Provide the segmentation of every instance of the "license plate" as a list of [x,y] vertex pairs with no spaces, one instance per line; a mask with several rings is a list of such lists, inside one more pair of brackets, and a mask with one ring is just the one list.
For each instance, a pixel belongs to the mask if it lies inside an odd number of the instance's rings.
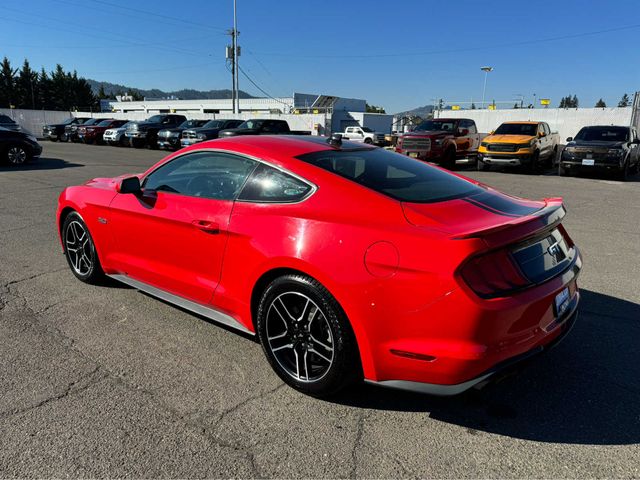
[[555,300],[555,308],[557,317],[561,317],[567,309],[569,305],[569,288],[565,287],[560,293],[556,295]]
[[589,158],[587,158],[582,160],[582,165],[585,166],[594,166],[594,160]]
[[414,158],[418,158],[418,153],[416,152],[409,152],[408,155],[409,157]]

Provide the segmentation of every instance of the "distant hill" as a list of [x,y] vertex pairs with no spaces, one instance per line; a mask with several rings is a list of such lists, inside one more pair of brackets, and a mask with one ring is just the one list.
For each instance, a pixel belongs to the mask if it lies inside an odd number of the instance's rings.
[[410,116],[414,115],[422,117],[426,117],[428,114],[432,113],[434,109],[434,105],[426,105],[424,106],[415,108],[411,110],[396,113],[395,116]]
[[[135,92],[143,97],[152,98],[160,98],[175,97],[186,100],[201,99],[231,99],[231,89],[226,89],[202,91],[191,89],[186,89],[174,91],[165,91],[157,89],[146,90],[108,82],[100,82],[95,80],[87,79],[92,89],[94,94],[97,94],[101,86],[107,95],[112,96],[123,94],[129,92]],[[239,92],[240,98],[257,98],[241,90]]]

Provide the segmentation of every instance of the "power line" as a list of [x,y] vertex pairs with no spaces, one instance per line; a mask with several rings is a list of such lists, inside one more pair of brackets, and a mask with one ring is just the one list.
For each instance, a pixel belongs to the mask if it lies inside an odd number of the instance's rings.
[[[121,9],[130,12],[137,12],[143,14],[146,19],[150,16],[170,20],[175,23],[176,22],[211,30],[222,31],[226,31],[226,28],[212,26],[205,24],[184,19],[148,11],[134,8],[129,5],[124,6],[116,4],[103,0],[90,0],[93,2]],[[133,16],[129,14],[128,16]]]
[[286,106],[291,107],[292,105],[288,103],[284,102],[277,98],[272,96],[258,85],[239,65],[238,67],[239,71],[243,74],[246,79],[258,90],[269,98],[273,100]]
[[388,58],[401,57],[424,56],[452,53],[458,53],[485,50],[506,47],[529,45],[562,40],[579,38],[627,30],[640,28],[640,24],[634,24],[625,26],[588,32],[537,39],[517,42],[513,42],[467,48],[461,48],[423,52],[403,52],[380,54],[355,54],[349,55],[311,54],[281,53],[283,52],[254,52],[255,55],[269,56],[307,58],[325,58],[329,59],[333,58],[338,59],[342,58],[346,59],[363,58]]

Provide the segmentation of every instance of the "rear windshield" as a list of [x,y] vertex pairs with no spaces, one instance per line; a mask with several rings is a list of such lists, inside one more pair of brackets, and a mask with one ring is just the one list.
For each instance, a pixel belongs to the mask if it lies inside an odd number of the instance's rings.
[[520,124],[512,123],[514,124],[504,123],[499,126],[495,131],[494,134],[499,135],[517,135],[536,136],[537,132],[538,126],[537,124]]
[[624,127],[587,127],[581,129],[575,138],[576,140],[587,141],[601,141],[605,142],[609,141],[618,142],[622,142],[627,141],[629,129]]
[[484,191],[481,187],[418,160],[383,149],[364,149],[360,150],[342,151],[329,150],[305,154],[296,158],[319,167],[400,201],[416,203],[431,203],[465,197]]

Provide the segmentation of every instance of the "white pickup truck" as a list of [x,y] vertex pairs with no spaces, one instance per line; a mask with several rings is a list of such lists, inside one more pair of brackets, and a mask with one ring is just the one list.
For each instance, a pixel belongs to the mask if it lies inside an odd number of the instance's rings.
[[353,126],[355,127],[347,127],[342,134],[343,139],[352,141],[357,142],[363,142],[369,144],[373,144],[380,145],[384,144],[385,140],[385,135],[382,133],[378,133],[367,127]]

